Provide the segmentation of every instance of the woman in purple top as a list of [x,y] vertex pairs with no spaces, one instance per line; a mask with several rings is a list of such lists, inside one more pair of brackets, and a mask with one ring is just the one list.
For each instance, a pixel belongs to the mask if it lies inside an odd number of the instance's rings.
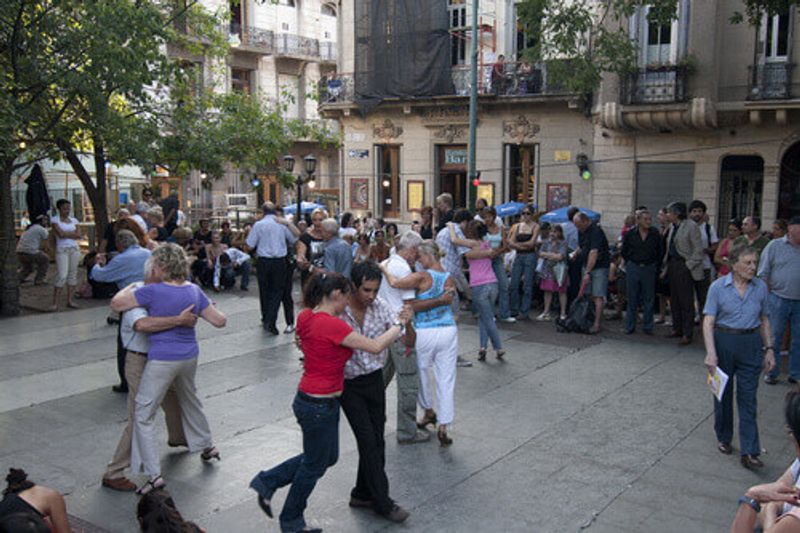
[[[136,492],[143,495],[166,484],[161,476],[160,460],[154,424],[155,415],[169,387],[173,382],[182,412],[182,422],[190,452],[202,450],[201,457],[204,461],[221,458],[219,452],[213,444],[209,426],[195,388],[195,377],[199,350],[194,328],[178,327],[151,334],[148,361],[142,376],[136,401],[130,470],[135,473],[144,472],[150,479]],[[168,243],[156,248],[148,262],[148,268],[152,268],[155,277],[162,278],[163,282],[144,286],[134,289],[130,286],[122,290],[112,299],[111,308],[122,313],[135,307],[145,307],[152,317],[176,316],[185,308],[194,305],[194,312],[214,326],[220,328],[225,326],[225,316],[217,310],[200,288],[187,280],[189,264],[185,251],[179,245]]]

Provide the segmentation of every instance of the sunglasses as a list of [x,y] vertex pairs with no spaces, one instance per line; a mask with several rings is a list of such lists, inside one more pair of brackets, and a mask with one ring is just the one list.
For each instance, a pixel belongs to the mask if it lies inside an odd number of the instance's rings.
[[532,213],[528,211],[523,211],[522,213],[523,217],[524,215],[528,215],[528,216],[532,215]]

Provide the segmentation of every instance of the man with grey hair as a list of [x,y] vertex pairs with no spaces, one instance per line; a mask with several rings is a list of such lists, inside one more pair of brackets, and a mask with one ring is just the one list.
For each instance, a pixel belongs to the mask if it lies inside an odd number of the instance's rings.
[[131,200],[128,203],[128,209],[130,216],[141,228],[145,234],[148,230],[148,226],[144,219],[138,212],[138,207],[135,201]]
[[[322,227],[326,242],[323,259],[323,268],[325,271],[338,273],[349,279],[351,272],[353,262],[352,247],[339,237],[339,224],[334,218],[328,218],[322,221]],[[313,273],[313,266],[311,270]]]
[[[383,368],[384,384],[387,388],[396,372],[397,376],[397,424],[396,437],[400,444],[411,444],[430,440],[430,434],[417,428],[416,411],[419,383],[416,352],[413,347],[407,347],[401,339],[392,344],[389,349],[389,355]],[[416,231],[406,231],[395,245],[395,250],[385,262],[390,273],[400,280],[412,274],[412,266],[416,263],[418,254],[417,249],[424,241]],[[394,288],[385,280],[381,283],[378,295],[392,310],[396,314],[402,310],[404,305],[412,302],[416,297],[415,290],[403,290]]]
[[283,217],[276,216],[276,208],[272,202],[265,202],[262,207],[263,216],[253,227],[246,239],[245,252],[255,251],[258,257],[256,267],[258,282],[262,327],[274,336],[279,334],[276,324],[278,312],[284,291],[286,277],[288,246],[295,243],[300,234],[296,227]]
[[[94,265],[89,273],[91,279],[99,282],[114,283],[121,289],[133,283],[143,281],[145,263],[150,256],[150,251],[139,246],[138,238],[129,230],[121,230],[116,233],[115,241],[118,252],[106,265],[106,259],[104,254],[98,254]],[[125,375],[125,351],[122,345],[120,330],[118,326],[117,345],[117,362],[120,384],[113,387],[113,391],[123,393],[129,391]]]
[[436,230],[437,233],[446,227],[447,223],[451,222],[454,216],[453,203],[453,196],[449,193],[442,193],[436,197],[436,204],[438,219]]

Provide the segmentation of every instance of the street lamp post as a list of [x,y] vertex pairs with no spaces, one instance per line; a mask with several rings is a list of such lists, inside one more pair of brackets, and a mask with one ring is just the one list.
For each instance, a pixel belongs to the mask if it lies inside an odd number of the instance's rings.
[[[313,177],[316,167],[317,160],[313,155],[309,154],[303,158],[305,177],[303,177],[302,173],[296,176],[297,194],[297,209],[295,219],[295,225],[299,222],[302,212],[302,185],[307,182],[309,187],[313,188],[315,184]],[[291,174],[294,168],[295,160],[293,156],[287,154],[283,158],[284,170]]]

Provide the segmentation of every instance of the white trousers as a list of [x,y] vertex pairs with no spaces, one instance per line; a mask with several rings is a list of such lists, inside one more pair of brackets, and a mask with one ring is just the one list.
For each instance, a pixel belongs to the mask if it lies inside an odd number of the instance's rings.
[[161,474],[159,448],[157,443],[155,425],[155,417],[171,384],[173,384],[181,410],[182,424],[189,450],[195,452],[213,446],[209,425],[202,408],[202,404],[196,394],[195,379],[198,358],[185,360],[177,361],[148,360],[143,373],[136,398],[131,455],[131,472],[135,474],[144,473],[152,477]]
[[416,346],[420,383],[418,402],[425,409],[433,409],[433,388],[430,380],[429,369],[433,367],[438,405],[437,420],[442,424],[452,424],[454,416],[454,392],[456,376],[456,366],[458,351],[458,339],[456,326],[432,328],[422,328],[416,330],[417,339]]
[[55,287],[61,288],[66,284],[73,287],[77,285],[77,272],[80,259],[80,250],[76,247],[69,247],[65,248],[57,248],[55,255],[55,260],[57,268],[57,275],[55,283]]

